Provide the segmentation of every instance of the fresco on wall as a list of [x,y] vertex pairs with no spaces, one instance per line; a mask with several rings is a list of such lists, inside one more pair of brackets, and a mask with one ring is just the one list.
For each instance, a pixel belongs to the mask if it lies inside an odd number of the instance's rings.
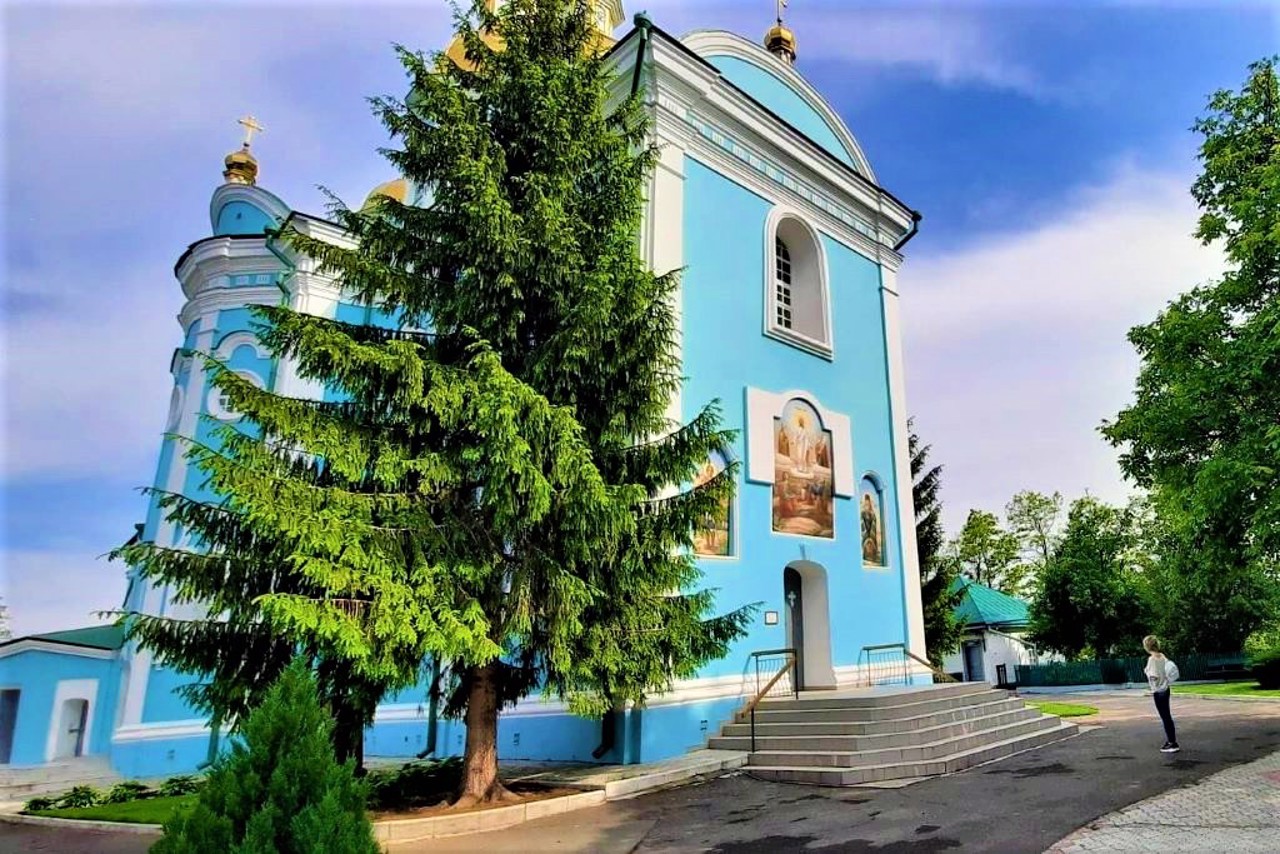
[[874,482],[868,478],[863,480],[861,492],[860,509],[861,535],[863,561],[865,565],[881,567],[885,566],[885,541],[880,493]]
[[816,410],[803,400],[792,400],[784,407],[782,416],[774,421],[775,456],[772,507],[772,527],[776,532],[832,539],[834,535],[834,504],[831,433],[824,428]]
[[[696,554],[704,556],[726,557],[732,554],[731,508],[730,499],[726,497],[722,501],[718,510],[704,517],[694,535],[694,550]],[[713,451],[710,459],[704,464],[695,477],[694,482],[695,487],[703,485],[717,476],[726,469],[725,457]]]

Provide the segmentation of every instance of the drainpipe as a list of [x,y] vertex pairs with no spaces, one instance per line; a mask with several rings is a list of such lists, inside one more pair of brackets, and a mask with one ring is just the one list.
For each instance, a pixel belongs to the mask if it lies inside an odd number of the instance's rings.
[[599,760],[615,746],[616,736],[617,710],[612,709],[605,713],[602,719],[602,725],[601,744],[591,753],[594,759]]
[[221,713],[214,713],[210,723],[210,733],[207,750],[206,759],[197,766],[197,770],[202,771],[211,766],[218,756],[222,721]]
[[633,21],[634,25],[639,32],[640,43],[637,49],[636,62],[633,71],[633,77],[631,89],[631,96],[635,96],[638,90],[646,51],[652,36],[653,22],[643,11],[635,15]]
[[912,223],[909,230],[893,247],[894,252],[899,251],[918,233],[919,225],[923,215],[917,211],[911,211]]

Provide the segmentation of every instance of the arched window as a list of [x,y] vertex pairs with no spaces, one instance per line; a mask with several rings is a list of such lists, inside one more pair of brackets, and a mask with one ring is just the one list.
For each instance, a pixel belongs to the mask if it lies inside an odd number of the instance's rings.
[[832,355],[825,259],[818,236],[808,224],[794,215],[776,211],[769,218],[768,230],[767,297],[766,334],[827,358]]

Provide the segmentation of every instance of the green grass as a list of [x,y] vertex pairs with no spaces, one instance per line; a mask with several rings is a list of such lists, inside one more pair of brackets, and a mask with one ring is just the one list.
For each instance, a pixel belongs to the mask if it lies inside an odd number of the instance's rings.
[[1062,703],[1046,701],[1027,702],[1027,705],[1037,709],[1044,713],[1066,718],[1087,716],[1097,714],[1098,708],[1086,705]]
[[30,813],[38,816],[58,818],[148,824],[164,824],[176,811],[190,809],[196,802],[198,795],[189,794],[175,797],[156,797],[115,804],[104,804],[91,807],[43,810]]
[[1280,690],[1263,690],[1254,681],[1238,681],[1224,683],[1202,684],[1176,684],[1172,686],[1174,693],[1193,694],[1211,696],[1240,696],[1262,698],[1280,698]]

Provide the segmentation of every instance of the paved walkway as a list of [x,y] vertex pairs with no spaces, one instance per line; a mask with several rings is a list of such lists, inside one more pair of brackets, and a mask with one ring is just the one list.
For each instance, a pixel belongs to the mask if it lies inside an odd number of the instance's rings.
[[1055,845],[1048,854],[1076,854],[1080,852],[1141,852],[1164,851],[1246,854],[1276,852],[1280,844],[1280,751],[1257,761],[1216,774],[1193,785],[1146,800],[1094,822]]

